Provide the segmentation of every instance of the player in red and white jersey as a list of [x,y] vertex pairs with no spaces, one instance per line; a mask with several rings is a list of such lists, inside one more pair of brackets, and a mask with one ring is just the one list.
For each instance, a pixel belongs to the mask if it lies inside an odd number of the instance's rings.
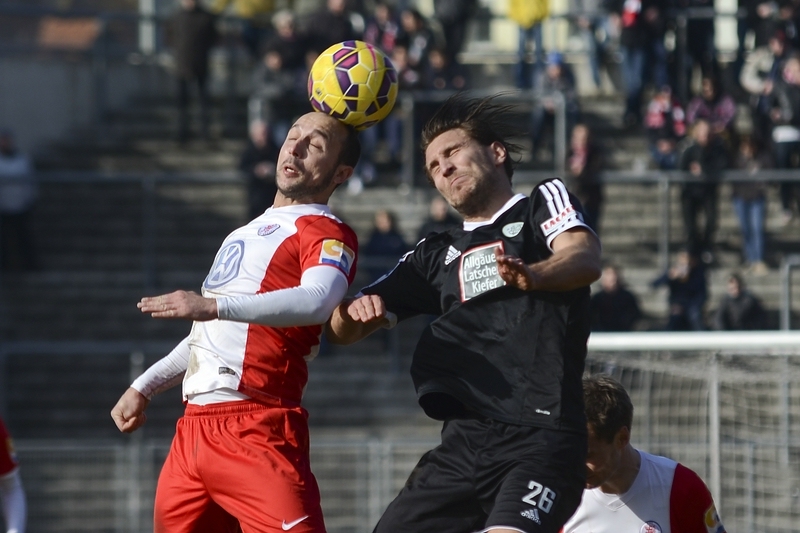
[[290,130],[280,152],[276,177],[279,190],[272,208],[226,237],[199,294],[182,291],[142,299],[138,308],[156,318],[180,318],[194,320],[190,334],[168,355],[135,380],[111,412],[120,431],[132,432],[144,423],[146,403],[155,394],[183,381],[183,396],[188,408],[178,423],[173,444],[159,478],[156,495],[154,528],[157,533],[224,532],[228,531],[314,533],[325,532],[319,500],[319,490],[310,469],[307,414],[300,404],[308,375],[306,362],[316,355],[323,325],[345,294],[355,274],[357,238],[351,229],[331,214],[327,203],[335,188],[349,178],[361,152],[355,131],[323,113],[309,113],[299,118]]
[[608,375],[594,375],[583,380],[588,432],[587,483],[580,506],[563,528],[564,533],[725,533],[725,529],[716,510],[711,494],[705,484],[695,472],[671,459],[646,453],[634,448],[630,443],[633,408],[630,398],[622,385]]
[[2,419],[0,419],[0,507],[6,526],[5,533],[24,533],[26,524],[26,499],[19,473],[18,463],[12,440]]

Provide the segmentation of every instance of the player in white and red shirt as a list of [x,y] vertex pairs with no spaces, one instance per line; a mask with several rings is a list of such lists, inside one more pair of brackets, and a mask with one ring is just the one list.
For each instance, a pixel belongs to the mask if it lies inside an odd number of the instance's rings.
[[24,533],[26,524],[26,500],[19,473],[18,463],[13,442],[2,419],[0,419],[0,509],[6,525],[5,533]]
[[630,429],[632,424],[633,408],[630,398],[622,385],[608,375],[594,375],[583,380],[588,432],[587,483],[580,506],[563,528],[564,533],[725,533],[709,490],[696,473],[673,460],[639,451],[630,444]]
[[310,469],[307,414],[300,404],[308,376],[307,362],[317,354],[322,326],[345,294],[355,274],[357,238],[351,229],[331,214],[327,203],[334,190],[350,176],[361,152],[355,131],[323,113],[309,113],[299,118],[291,128],[280,152],[277,174],[278,193],[272,208],[226,237],[199,294],[182,291],[142,299],[138,308],[156,318],[181,318],[194,320],[190,334],[168,355],[135,380],[111,412],[120,431],[132,432],[144,423],[146,406],[151,396],[183,380],[183,396],[187,405],[185,415],[179,420],[173,444],[159,478],[156,495],[154,527],[156,533],[224,532],[228,531],[314,533],[325,532],[319,499],[319,490]]

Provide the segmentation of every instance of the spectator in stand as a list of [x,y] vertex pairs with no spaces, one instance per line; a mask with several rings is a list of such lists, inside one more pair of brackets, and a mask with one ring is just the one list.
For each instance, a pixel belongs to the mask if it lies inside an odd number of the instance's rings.
[[547,66],[544,75],[540,77],[535,88],[540,96],[535,105],[532,115],[532,125],[531,129],[533,145],[535,149],[539,148],[547,122],[552,122],[556,109],[556,99],[559,95],[564,99],[567,133],[570,134],[572,126],[577,122],[579,114],[579,105],[575,85],[575,80],[571,70],[564,62],[564,56],[559,52],[553,51],[548,54]]
[[302,30],[309,40],[309,45],[312,50],[319,54],[332,45],[343,41],[356,39],[360,37],[353,24],[347,8],[346,0],[326,0],[325,6],[309,15],[305,21]]
[[697,255],[689,250],[683,250],[677,254],[675,264],[659,277],[652,282],[651,287],[656,288],[665,285],[669,288],[668,302],[669,306],[669,319],[666,327],[667,331],[702,331],[706,329],[704,318],[704,308],[708,293],[705,266],[698,259]]
[[451,212],[449,205],[443,197],[437,195],[432,198],[429,207],[429,215],[420,228],[417,235],[418,242],[430,235],[441,232],[456,226],[460,225],[462,221]]
[[786,36],[784,30],[776,30],[769,38],[767,44],[754,49],[747,57],[740,74],[740,84],[750,95],[754,134],[758,140],[767,143],[770,139],[772,124],[770,117],[770,100],[776,81],[780,78],[783,65],[792,52],[786,41]]
[[699,119],[703,119],[709,123],[713,134],[722,138],[729,146],[733,142],[734,122],[736,115],[736,105],[734,100],[730,95],[723,93],[719,78],[715,75],[704,75],[701,84],[701,93],[690,101],[687,107],[686,114],[687,121],[691,126]]
[[668,6],[667,0],[626,0],[615,2],[614,11],[619,14],[622,24],[620,43],[623,58],[622,71],[626,94],[626,101],[623,122],[628,127],[638,125],[641,121],[642,92],[646,83],[645,74],[651,71],[656,88],[668,84],[664,38],[666,27],[665,11]]
[[396,17],[392,8],[389,4],[383,2],[379,2],[375,5],[373,16],[367,21],[364,32],[363,39],[366,42],[375,46],[388,55],[391,56],[398,41],[400,30],[400,25],[399,21]]
[[444,49],[434,47],[429,51],[428,56],[427,68],[423,77],[425,88],[430,90],[449,91],[458,91],[466,89],[468,84],[468,74],[465,68],[461,65],[450,60],[448,55]]
[[[546,57],[543,45],[542,32],[542,22],[549,16],[549,0],[510,0],[508,16],[519,25],[519,37],[515,78],[516,86],[521,89],[530,89],[534,84],[534,80],[544,67]],[[532,66],[530,59],[530,49],[532,43],[534,47],[533,54],[534,61]]]
[[410,249],[404,240],[397,227],[396,217],[392,212],[382,209],[375,212],[373,230],[367,243],[364,247],[362,253],[370,259],[374,264],[368,268],[372,281],[376,280],[389,271],[401,256]]
[[619,35],[620,21],[618,14],[610,11],[609,4],[613,3],[608,0],[572,0],[570,12],[577,14],[572,20],[579,30],[582,36],[588,58],[593,81],[597,89],[601,89],[600,67],[604,62],[607,48],[611,42],[618,40]]
[[209,100],[207,87],[209,54],[217,39],[217,34],[214,16],[202,8],[198,0],[181,0],[181,7],[171,20],[171,26],[175,56],[178,87],[178,108],[179,112],[178,141],[184,144],[189,138],[189,89],[191,84],[196,87],[200,107],[201,135],[206,140],[209,135]]
[[677,99],[673,96],[671,86],[665,85],[656,93],[648,104],[644,121],[648,136],[650,152],[658,168],[664,170],[672,170],[676,168],[678,154],[677,145],[686,133],[685,113]]
[[450,64],[455,64],[459,61],[457,56],[462,50],[465,40],[468,22],[474,11],[477,3],[476,0],[433,0],[434,13],[434,17],[439,23],[442,29],[444,40],[444,50],[447,60]]
[[266,209],[272,205],[277,192],[276,175],[276,168],[280,147],[276,142],[268,124],[262,120],[258,119],[251,122],[249,129],[249,140],[247,146],[240,159],[239,169],[246,175],[248,187],[249,218],[253,219],[262,214]]
[[732,272],[727,281],[727,292],[721,300],[714,317],[714,329],[722,331],[755,330],[766,329],[766,313],[759,299],[745,288],[745,284],[740,274]]
[[739,220],[742,234],[743,248],[743,257],[747,270],[754,275],[762,275],[767,273],[768,269],[764,261],[764,219],[766,211],[766,200],[767,184],[760,178],[759,170],[772,167],[770,154],[765,150],[760,149],[758,143],[751,137],[743,137],[740,142],[735,164],[736,168],[747,172],[751,174],[753,181],[747,182],[733,182],[732,187],[732,199],[734,210]]
[[[365,139],[364,144],[368,146],[376,146],[381,135],[385,139],[389,157],[389,164],[395,166],[401,164],[402,154],[402,132],[405,116],[399,100],[389,116],[376,125],[362,132],[362,138]],[[408,64],[408,52],[405,45],[398,44],[394,48],[390,58],[397,72],[399,94],[412,90],[420,88],[422,80],[421,74]]]
[[594,294],[591,299],[592,331],[620,332],[633,331],[637,322],[642,316],[636,296],[624,286],[620,271],[614,265],[607,265],[603,269],[600,281],[600,291]]
[[214,0],[210,10],[217,14],[221,14],[232,2],[234,14],[242,21],[241,40],[254,59],[261,56],[261,42],[263,37],[269,34],[269,17],[275,8],[275,0]]
[[401,37],[400,42],[405,45],[408,52],[408,63],[410,67],[420,72],[425,69],[429,51],[435,44],[435,40],[434,35],[427,23],[425,19],[418,10],[412,8],[401,11],[401,23],[403,32]]
[[707,76],[715,75],[719,72],[716,61],[716,54],[714,42],[715,37],[714,6],[713,0],[679,0],[675,2],[677,9],[688,8],[696,11],[688,19],[686,29],[686,51],[684,64],[687,74],[687,81],[691,87],[692,74],[695,65],[700,66],[702,75]]
[[29,271],[37,268],[31,230],[32,214],[38,194],[38,187],[29,157],[18,150],[12,133],[8,130],[0,131],[0,257],[3,271]]
[[[800,100],[800,58],[793,56],[787,59],[783,67],[781,76],[777,81],[771,94],[770,107],[770,115],[773,125],[772,133],[773,153],[776,168],[783,169],[798,168],[800,164]],[[781,221],[784,225],[790,223],[794,215],[794,210],[800,203],[800,185],[793,182],[782,182],[780,186],[780,194],[783,212]]]
[[568,182],[569,188],[580,201],[584,209],[584,221],[595,233],[599,234],[599,223],[603,199],[603,187],[599,177],[604,164],[603,150],[595,142],[588,127],[584,124],[577,124],[572,131],[567,165],[570,175]]
[[[721,171],[725,169],[728,163],[728,157],[726,147],[719,137],[712,132],[710,125],[705,119],[699,119],[694,124],[681,152],[678,170],[688,171],[692,180],[684,184],[681,194],[682,212],[688,247],[694,252],[699,254],[705,264],[713,263],[713,248],[718,212],[717,206],[718,198],[718,184]],[[704,216],[704,229],[701,235],[698,226],[697,218],[701,211]]]
[[276,12],[272,21],[276,31],[265,45],[265,52],[262,62],[256,70],[254,84],[256,88],[254,97],[264,110],[258,118],[267,118],[275,138],[285,138],[289,128],[295,118],[308,110],[307,89],[307,64],[310,47],[308,40],[297,32],[295,16],[288,9]]
[[785,29],[777,26],[773,20],[773,16],[777,3],[761,0],[738,0],[739,13],[744,12],[744,17],[738,19],[737,32],[738,41],[737,56],[734,65],[734,74],[738,76],[743,66],[752,54],[745,54],[746,39],[748,31],[754,31],[754,48],[753,52],[767,45],[768,39],[779,32],[785,37]]

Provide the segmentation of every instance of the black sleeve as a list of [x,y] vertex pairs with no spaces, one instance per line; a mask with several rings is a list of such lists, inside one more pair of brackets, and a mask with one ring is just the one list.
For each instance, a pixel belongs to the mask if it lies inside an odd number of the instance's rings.
[[554,239],[563,232],[576,227],[582,227],[593,232],[584,222],[583,208],[577,198],[569,192],[563,182],[556,177],[542,182],[535,187],[531,195],[531,208],[529,221],[533,226],[537,246],[545,246],[549,252],[552,252],[551,244]]
[[426,254],[423,248],[424,240],[411,252],[402,257],[394,269],[374,283],[362,289],[361,293],[378,295],[384,300],[387,310],[395,314],[399,321],[421,314],[430,314],[437,315],[441,314],[441,300],[440,296],[428,279],[427,273],[428,269],[424,267]]

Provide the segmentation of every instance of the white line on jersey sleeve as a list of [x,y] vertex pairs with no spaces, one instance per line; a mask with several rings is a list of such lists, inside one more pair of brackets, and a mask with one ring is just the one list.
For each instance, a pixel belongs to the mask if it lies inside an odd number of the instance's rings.
[[324,265],[309,268],[303,272],[299,286],[249,296],[217,297],[219,319],[278,327],[289,327],[315,325],[325,323],[346,294],[349,285],[346,277],[339,269]]

